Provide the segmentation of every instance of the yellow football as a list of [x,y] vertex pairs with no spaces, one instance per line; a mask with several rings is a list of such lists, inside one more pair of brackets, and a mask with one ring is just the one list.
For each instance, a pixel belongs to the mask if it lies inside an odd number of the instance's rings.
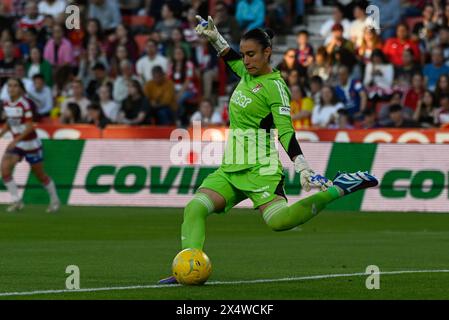
[[180,284],[187,285],[199,285],[203,284],[207,281],[211,274],[212,268],[210,260],[208,256],[201,250],[197,249],[187,248],[178,253],[174,259],[172,265],[172,269],[173,275]]

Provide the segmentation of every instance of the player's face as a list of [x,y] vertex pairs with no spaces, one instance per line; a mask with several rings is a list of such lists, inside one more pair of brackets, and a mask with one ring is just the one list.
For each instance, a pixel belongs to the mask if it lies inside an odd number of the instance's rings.
[[16,80],[12,79],[8,81],[8,93],[12,100],[16,100],[19,96],[20,98],[21,90],[19,83]]
[[271,54],[271,48],[262,49],[260,44],[253,40],[242,40],[240,43],[240,53],[242,57],[243,62],[249,74],[255,76],[267,73],[269,72],[269,58]]

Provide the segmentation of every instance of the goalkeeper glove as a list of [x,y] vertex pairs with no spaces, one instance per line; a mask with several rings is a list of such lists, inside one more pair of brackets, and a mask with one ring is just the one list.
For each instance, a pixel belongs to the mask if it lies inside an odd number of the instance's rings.
[[198,20],[198,24],[195,30],[198,34],[207,38],[214,48],[215,48],[219,55],[221,55],[223,51],[230,47],[228,43],[218,31],[211,16],[208,16],[208,21],[204,20],[201,16],[197,15],[196,18]]
[[320,187],[323,192],[333,185],[331,180],[329,180],[325,177],[321,175],[315,173],[310,167],[303,155],[299,155],[295,158],[294,163],[295,171],[300,173],[300,182],[302,187],[306,192],[310,191],[312,186]]

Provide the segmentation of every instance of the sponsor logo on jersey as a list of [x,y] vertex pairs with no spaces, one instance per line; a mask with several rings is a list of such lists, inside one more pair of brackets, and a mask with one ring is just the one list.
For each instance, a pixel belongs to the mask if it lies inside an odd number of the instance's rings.
[[288,106],[280,106],[279,109],[279,114],[284,115],[290,115],[290,107]]
[[243,94],[240,90],[236,90],[231,97],[231,102],[235,103],[241,107],[244,108],[246,108],[248,104],[252,102],[252,99]]
[[23,113],[23,109],[19,107],[4,107],[4,110],[7,117],[22,117]]
[[251,90],[253,93],[257,93],[261,88],[262,90],[263,85],[262,87],[262,83],[261,85],[260,83],[255,86],[257,87],[255,87]]

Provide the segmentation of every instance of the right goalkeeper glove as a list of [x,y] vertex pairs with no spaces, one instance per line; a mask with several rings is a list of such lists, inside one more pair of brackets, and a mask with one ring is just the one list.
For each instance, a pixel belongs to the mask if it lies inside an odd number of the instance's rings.
[[197,14],[196,19],[198,20],[198,24],[195,30],[198,34],[207,38],[214,48],[215,48],[219,55],[228,48],[230,47],[228,43],[218,31],[211,16],[208,16],[208,21],[207,21]]
[[323,192],[333,185],[331,180],[329,180],[325,177],[321,175],[315,173],[310,167],[303,155],[298,155],[295,159],[294,163],[295,171],[300,173],[300,182],[302,187],[306,192],[310,191],[312,186],[319,187]]

